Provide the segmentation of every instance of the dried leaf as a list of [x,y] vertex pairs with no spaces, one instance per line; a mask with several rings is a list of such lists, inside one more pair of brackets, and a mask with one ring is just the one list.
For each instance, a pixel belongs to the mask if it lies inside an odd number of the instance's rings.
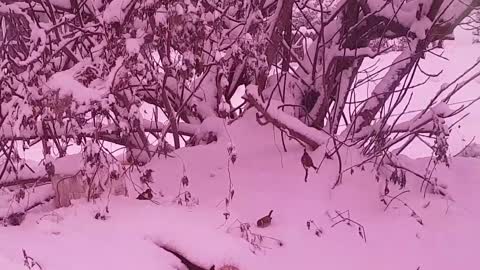
[[18,203],[21,202],[19,201],[25,198],[25,191],[23,188],[21,189],[16,193],[14,197],[15,197],[15,201]]
[[419,224],[423,226],[424,224],[422,220],[423,219],[417,218],[416,220]]
[[423,208],[426,208],[430,205],[431,201],[428,201],[424,206],[423,204]]

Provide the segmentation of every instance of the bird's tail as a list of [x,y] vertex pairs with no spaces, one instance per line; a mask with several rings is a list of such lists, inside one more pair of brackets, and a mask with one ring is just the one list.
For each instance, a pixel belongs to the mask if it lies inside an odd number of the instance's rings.
[[270,218],[273,212],[273,210],[271,210],[268,215]]

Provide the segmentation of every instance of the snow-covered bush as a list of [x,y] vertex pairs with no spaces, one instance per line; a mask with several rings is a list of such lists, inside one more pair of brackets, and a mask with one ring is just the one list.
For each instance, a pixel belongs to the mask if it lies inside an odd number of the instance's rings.
[[[480,2],[476,0],[446,5],[444,1],[436,0],[385,3],[377,0],[359,1],[298,1],[290,0],[246,1],[154,0],[66,1],[30,1],[11,0],[0,2],[0,156],[18,163],[11,154],[17,151],[18,141],[27,147],[42,142],[46,159],[45,166],[51,170],[50,158],[67,155],[67,150],[74,143],[91,152],[88,145],[96,145],[95,151],[114,158],[102,145],[108,141],[126,149],[129,164],[144,165],[154,156],[187,145],[216,141],[219,137],[215,130],[205,130],[203,122],[218,118],[226,125],[246,110],[258,110],[257,122],[271,124],[309,148],[316,148],[332,138],[340,142],[334,147],[358,146],[367,157],[376,158],[391,154],[398,155],[415,137],[424,136],[444,140],[448,133],[438,134],[437,130],[446,130],[444,119],[456,115],[466,108],[448,110],[449,99],[466,84],[454,86],[457,81],[440,89],[426,109],[410,120],[393,119],[392,113],[413,88],[409,83],[399,88],[408,76],[412,76],[431,43],[450,38],[453,30]],[[387,51],[371,49],[371,42],[404,40],[402,51],[380,78],[359,76],[364,58],[376,58]],[[365,100],[356,100],[355,90],[358,86],[375,80],[376,86]],[[98,157],[90,152],[83,161],[85,168]],[[445,149],[443,143],[433,151],[443,160]],[[235,99],[245,87],[244,103]],[[165,140],[169,132],[172,140]]]

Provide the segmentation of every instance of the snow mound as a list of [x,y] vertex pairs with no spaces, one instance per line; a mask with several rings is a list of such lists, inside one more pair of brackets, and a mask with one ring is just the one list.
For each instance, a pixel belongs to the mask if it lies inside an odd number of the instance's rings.
[[[310,171],[308,182],[304,182],[304,170],[300,160],[304,149],[293,140],[284,139],[287,152],[283,151],[281,134],[270,125],[261,126],[251,119],[256,115],[247,113],[244,118],[224,127],[218,119],[212,119],[211,126],[217,127],[229,137],[207,145],[179,149],[172,153],[172,157],[158,157],[141,169],[152,169],[154,202],[112,196],[91,202],[75,201],[71,207],[54,210],[40,209],[28,213],[22,226],[0,228],[0,242],[9,244],[0,245],[0,269],[11,269],[23,263],[22,248],[47,270],[162,269],[186,269],[179,258],[165,249],[174,250],[198,266],[208,269],[214,264],[218,270],[222,265],[234,265],[241,270],[272,269],[309,269],[315,266],[325,269],[349,270],[354,269],[384,270],[429,269],[436,270],[469,269],[478,264],[476,247],[480,241],[480,234],[476,233],[480,224],[480,203],[475,190],[479,190],[480,160],[468,158],[452,158],[449,169],[439,164],[430,179],[448,193],[448,196],[420,192],[423,180],[408,172],[405,188],[389,185],[390,193],[401,200],[390,200],[388,207],[380,201],[379,190],[383,186],[376,182],[374,165],[354,166],[363,160],[353,148],[342,152],[344,168],[350,168],[343,176],[341,184],[332,189],[338,175],[338,160],[324,159],[326,151],[335,146],[326,143],[310,154],[319,171]],[[430,159],[412,160],[402,156],[402,165],[423,176]],[[141,173],[133,170],[129,194],[133,198],[147,186],[139,182]],[[266,214],[273,209],[271,226],[259,229],[255,222]],[[199,204],[178,204],[178,199],[187,193],[198,200]],[[232,164],[228,150],[233,144],[238,158]],[[188,184],[181,181],[188,176]]]

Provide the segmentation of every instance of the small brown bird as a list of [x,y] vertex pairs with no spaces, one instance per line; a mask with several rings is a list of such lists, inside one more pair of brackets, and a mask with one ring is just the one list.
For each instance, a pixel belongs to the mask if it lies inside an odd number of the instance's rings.
[[317,167],[313,164],[313,161],[311,157],[307,152],[305,148],[304,151],[304,152],[301,158],[301,161],[303,166],[306,170],[311,167],[312,169],[313,167],[316,171]]
[[25,219],[26,214],[23,212],[19,212],[17,213],[13,213],[6,217],[6,224],[12,226],[19,226]]
[[138,195],[136,199],[139,200],[151,200],[153,197],[152,190],[149,188],[143,192],[142,193]]
[[271,210],[268,215],[263,217],[257,221],[257,227],[263,228],[267,227],[271,224],[272,218],[271,216],[273,212],[273,210]]

